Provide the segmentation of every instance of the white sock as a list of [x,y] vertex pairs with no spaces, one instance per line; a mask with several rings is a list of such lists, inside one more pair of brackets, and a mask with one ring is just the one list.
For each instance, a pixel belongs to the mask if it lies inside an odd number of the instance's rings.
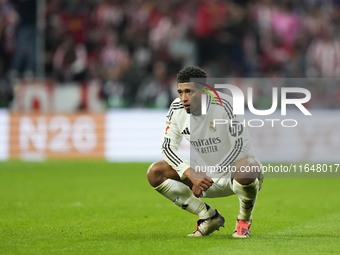
[[233,189],[234,193],[238,196],[240,203],[240,209],[239,213],[238,218],[239,219],[246,221],[250,221],[252,218],[252,214],[255,204],[257,198],[257,194],[259,189],[259,182],[257,178],[253,183],[252,183],[248,185],[243,185],[239,183],[234,179],[233,182]]
[[178,206],[185,210],[197,215],[201,219],[206,219],[211,217],[215,215],[215,211],[206,204],[200,199],[194,196],[193,193],[188,186],[178,181],[170,179],[168,179],[157,187],[155,189],[161,194],[172,201]]

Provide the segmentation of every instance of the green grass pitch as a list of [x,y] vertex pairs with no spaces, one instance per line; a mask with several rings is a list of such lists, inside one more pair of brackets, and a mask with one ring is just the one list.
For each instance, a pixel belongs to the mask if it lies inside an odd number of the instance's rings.
[[146,179],[146,170],[149,164],[141,163],[73,162],[61,161],[33,162],[8,161],[0,163],[0,255],[15,254],[101,254],[234,254],[340,254],[340,179],[266,179],[260,192],[253,216],[252,237],[246,240],[232,239],[231,234],[234,229],[238,206],[238,200],[236,196],[214,199],[204,199],[207,203],[221,212],[226,219],[226,227],[208,237],[198,238],[185,237],[195,229],[196,216],[178,208],[151,188]]

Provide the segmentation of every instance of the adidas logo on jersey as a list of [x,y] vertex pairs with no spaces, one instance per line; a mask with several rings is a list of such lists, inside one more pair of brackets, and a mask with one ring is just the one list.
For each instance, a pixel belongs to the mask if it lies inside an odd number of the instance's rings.
[[188,127],[186,127],[181,133],[181,134],[190,135],[190,133]]

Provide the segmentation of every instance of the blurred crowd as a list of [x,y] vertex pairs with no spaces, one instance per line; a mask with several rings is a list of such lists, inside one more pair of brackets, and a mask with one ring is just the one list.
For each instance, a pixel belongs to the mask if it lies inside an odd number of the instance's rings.
[[[280,1],[268,0],[169,0],[165,1],[147,0],[45,0],[44,17],[44,63],[45,77],[64,84],[71,82],[81,83],[96,80],[102,84],[102,96],[108,107],[167,107],[174,97],[176,90],[176,74],[182,68],[189,65],[197,65],[208,71],[210,77],[214,77],[315,78],[340,78],[340,0],[284,0]],[[0,98],[8,98],[8,103],[13,96],[11,91],[13,79],[30,79],[36,77],[36,44],[37,26],[37,0],[0,0]],[[324,98],[337,96],[340,100],[340,86],[336,85],[329,89],[324,89],[318,85],[314,90]],[[0,107],[7,105],[5,100],[0,100]],[[323,106],[333,108],[334,104],[327,105],[327,99]]]

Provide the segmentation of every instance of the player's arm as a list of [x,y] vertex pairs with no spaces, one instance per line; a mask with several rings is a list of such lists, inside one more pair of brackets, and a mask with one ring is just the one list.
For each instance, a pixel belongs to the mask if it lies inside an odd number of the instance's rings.
[[181,179],[185,179],[187,177],[183,174],[190,166],[182,158],[179,154],[178,151],[179,146],[182,140],[183,136],[180,132],[176,122],[176,118],[174,116],[175,112],[180,106],[173,103],[170,108],[169,112],[166,118],[166,127],[164,132],[163,141],[161,149],[161,153],[164,159],[173,169],[177,171]]
[[179,129],[177,124],[177,120],[175,112],[179,108],[178,104],[173,103],[170,108],[169,112],[166,119],[166,127],[164,132],[162,148],[162,155],[165,161],[175,170],[176,170],[181,179],[189,178],[193,184],[192,188],[193,192],[196,197],[202,197],[202,191],[206,190],[211,186],[213,182],[211,178],[207,177],[205,173],[196,173],[182,158],[178,153],[178,149],[183,137]]

